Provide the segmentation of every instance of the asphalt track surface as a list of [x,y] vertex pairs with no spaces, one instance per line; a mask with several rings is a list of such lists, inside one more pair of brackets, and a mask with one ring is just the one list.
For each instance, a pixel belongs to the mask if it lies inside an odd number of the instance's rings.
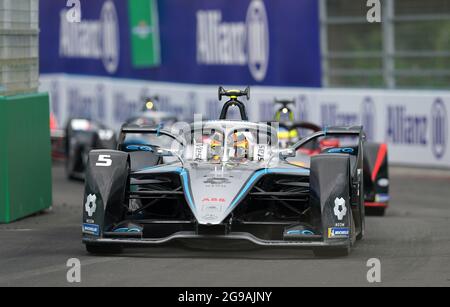
[[[222,251],[187,248],[179,244],[135,250],[126,250],[124,254],[114,257],[89,256],[81,243],[81,219],[83,184],[66,180],[62,166],[54,166],[53,171],[54,204],[52,210],[8,225],[0,225],[0,286],[195,286],[235,286],[239,287],[264,286],[374,286],[367,282],[367,261],[371,258],[379,258],[382,266],[381,275],[382,282],[375,286],[450,286],[450,172],[397,168],[392,170],[391,180],[392,188],[392,204],[385,218],[371,217],[367,219],[367,234],[365,240],[357,244],[350,257],[333,259],[315,259],[311,252],[292,249],[253,249]],[[66,263],[69,258],[79,258],[82,264],[80,284],[69,284],[66,278],[67,270]]]

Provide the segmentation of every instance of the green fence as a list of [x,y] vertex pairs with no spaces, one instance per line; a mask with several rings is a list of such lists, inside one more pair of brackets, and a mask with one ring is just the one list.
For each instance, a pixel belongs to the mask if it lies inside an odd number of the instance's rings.
[[47,94],[26,95],[5,97],[0,97],[0,219],[0,223],[8,223],[49,208],[52,202],[51,184],[51,150],[49,124],[49,98]]

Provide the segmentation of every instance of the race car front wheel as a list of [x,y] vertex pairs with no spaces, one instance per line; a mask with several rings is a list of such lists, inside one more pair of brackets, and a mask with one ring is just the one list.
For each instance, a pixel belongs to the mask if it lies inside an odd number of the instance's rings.
[[351,237],[348,245],[346,246],[332,247],[325,247],[314,249],[313,250],[315,257],[324,258],[347,257],[350,253],[353,245],[356,243],[357,239],[356,229],[355,222],[352,212],[350,212],[351,228]]
[[324,258],[344,257],[348,256],[350,254],[350,250],[351,250],[350,246],[346,246],[348,247],[330,248],[332,247],[324,248],[313,249],[314,256]]
[[119,254],[123,251],[121,246],[113,245],[98,245],[86,244],[86,249],[89,254],[98,255],[108,255]]

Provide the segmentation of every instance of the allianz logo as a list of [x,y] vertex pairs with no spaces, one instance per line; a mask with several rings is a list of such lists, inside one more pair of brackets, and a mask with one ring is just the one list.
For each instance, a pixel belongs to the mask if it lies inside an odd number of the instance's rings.
[[426,115],[410,114],[405,106],[399,105],[390,105],[387,109],[387,129],[386,133],[387,138],[391,143],[398,144],[421,145],[427,145],[428,119]]
[[119,25],[117,11],[113,2],[109,0],[104,3],[101,11],[99,20],[84,20],[79,23],[71,23],[66,19],[67,9],[62,10],[60,14],[60,28],[59,55],[63,58],[93,59],[102,61],[106,71],[110,74],[114,74],[117,70],[119,64],[120,54],[120,44]]
[[410,145],[419,145],[424,146],[431,145],[431,149],[434,155],[438,159],[442,159],[446,154],[448,142],[448,114],[445,104],[442,99],[438,98],[432,105],[429,114],[412,114],[405,105],[391,105],[387,107],[387,126],[386,137],[388,141],[395,144]]
[[107,99],[105,91],[105,87],[101,84],[96,84],[92,91],[83,89],[75,85],[71,86],[67,89],[67,109],[69,118],[79,118],[94,119],[103,121],[106,120],[106,115],[108,106]]
[[201,10],[197,12],[197,63],[203,65],[219,65],[242,66],[248,65],[251,74],[254,79],[259,82],[264,80],[267,73],[269,61],[269,30],[267,13],[263,0],[252,0],[249,6],[245,22],[227,22],[223,20],[222,12],[219,10]]
[[360,105],[360,111],[356,110],[353,112],[340,110],[339,104],[331,103],[322,104],[320,108],[321,121],[322,127],[331,126],[347,126],[362,125],[366,135],[366,139],[370,141],[375,141],[376,123],[375,124],[376,110],[374,102],[371,97],[365,97]]

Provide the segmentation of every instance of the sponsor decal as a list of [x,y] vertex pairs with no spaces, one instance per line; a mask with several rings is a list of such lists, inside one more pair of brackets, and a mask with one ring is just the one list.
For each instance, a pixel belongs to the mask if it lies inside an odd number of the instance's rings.
[[230,181],[228,178],[220,177],[208,177],[204,182],[204,184],[214,186],[224,186],[230,183]]
[[138,151],[153,152],[153,151],[152,147],[148,146],[147,146],[130,145],[126,147],[127,150],[132,151]]
[[205,220],[209,221],[213,221],[218,219],[218,216],[213,214],[207,214],[202,217]]
[[387,140],[391,143],[401,145],[408,145],[431,146],[431,151],[437,160],[441,160],[446,153],[448,137],[448,117],[446,108],[443,100],[439,98],[432,105],[430,115],[424,113],[420,114],[415,114],[408,112],[408,108],[403,105],[390,105],[387,107],[388,115],[388,122],[386,136]]
[[196,143],[194,147],[194,160],[199,161],[206,161],[207,159],[208,149],[206,145],[202,143]]
[[388,194],[376,194],[375,198],[375,202],[380,203],[384,203],[389,202],[390,198]]
[[84,223],[82,227],[82,231],[83,233],[92,235],[99,236],[100,234],[100,229],[99,225],[94,224],[90,224]]
[[401,105],[389,105],[387,108],[388,119],[386,138],[390,143],[408,145],[421,145],[426,146],[428,143],[427,139],[428,123],[427,116],[422,114],[410,114],[405,106]]
[[380,187],[388,187],[389,185],[389,180],[386,178],[380,178],[377,182]]
[[157,0],[150,0],[146,1],[136,0],[129,0],[128,5],[129,19],[131,30],[131,39],[132,63],[135,68],[143,68],[159,66],[161,62],[159,31],[159,22],[157,4]]
[[120,43],[118,19],[116,8],[112,1],[106,1],[103,5],[99,20],[89,20],[83,19],[83,22],[77,23],[69,22],[66,17],[67,13],[66,9],[62,10],[60,16],[60,36],[59,55],[63,58],[75,58],[91,60],[101,60],[106,71],[110,74],[114,74],[117,70],[119,64],[120,52]]
[[289,235],[315,235],[313,234],[315,233],[310,230],[303,230],[299,229],[297,230],[288,230],[286,234]]
[[141,20],[137,25],[132,28],[132,34],[137,36],[138,38],[142,39],[146,39],[153,31],[151,27],[149,26],[145,20]]
[[447,111],[444,103],[442,99],[438,99],[433,103],[431,112],[432,128],[432,149],[434,156],[438,159],[442,159],[446,152],[447,143],[448,135],[448,130]]
[[248,9],[245,22],[227,22],[223,20],[222,11],[218,10],[201,10],[197,12],[197,62],[202,65],[226,65],[241,66],[248,65],[252,77],[257,81],[263,81],[267,73],[269,62],[269,30],[267,12],[263,1],[252,0]]
[[69,117],[74,118],[97,119],[103,121],[105,120],[106,112],[107,107],[108,109],[108,103],[105,97],[104,84],[99,84],[95,86],[95,90],[91,91],[82,90],[82,87],[75,85],[70,85],[67,89],[67,100]]
[[360,117],[358,113],[344,112],[340,111],[338,104],[334,104],[325,104],[321,105],[321,124],[323,127],[332,126],[351,126],[358,125],[360,121],[359,118]]
[[341,221],[343,220],[347,213],[347,209],[345,199],[343,198],[336,198],[334,202],[335,206],[334,207],[334,213],[338,220]]
[[352,154],[356,151],[352,148],[333,148],[328,150],[328,153],[343,153]]
[[336,103],[328,103],[321,105],[320,111],[321,117],[321,123],[323,127],[330,126],[346,126],[363,125],[366,136],[368,140],[375,140],[375,133],[376,129],[375,124],[376,109],[374,101],[371,97],[365,97],[362,102],[360,112],[343,111],[339,109],[341,105]]
[[254,147],[255,154],[254,152],[254,154],[255,160],[259,162],[268,160],[270,157],[269,146],[267,145],[258,145]]
[[206,220],[207,221],[214,221],[218,219],[220,214],[221,214],[223,208],[222,204],[226,201],[224,198],[209,198],[207,197],[202,200],[202,205],[201,209],[202,213],[202,219]]
[[213,198],[206,197],[202,199],[202,202],[205,203],[224,203],[226,202],[225,198],[217,198],[213,197]]
[[87,196],[87,200],[85,204],[85,210],[87,213],[89,217],[93,217],[93,216],[96,211],[97,207],[96,202],[97,198],[95,194],[90,194]]
[[345,227],[334,227],[332,228],[328,228],[328,238],[332,239],[333,238],[348,238],[350,235],[350,229]]

